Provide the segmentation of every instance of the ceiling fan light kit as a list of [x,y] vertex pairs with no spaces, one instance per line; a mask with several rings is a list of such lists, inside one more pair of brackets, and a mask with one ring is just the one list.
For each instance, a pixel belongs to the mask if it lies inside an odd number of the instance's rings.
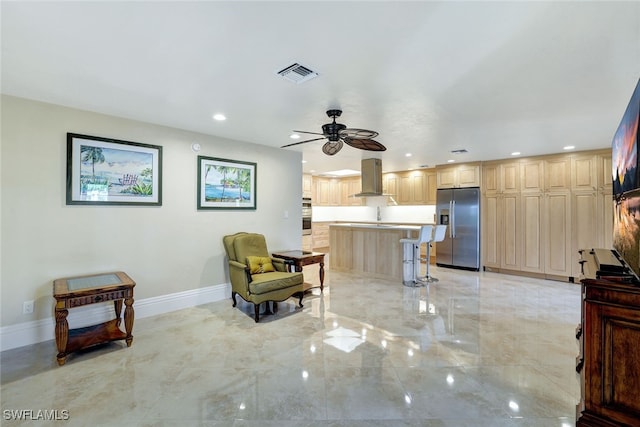
[[343,124],[336,122],[336,118],[341,116],[342,111],[338,109],[331,109],[326,112],[327,116],[333,119],[333,122],[322,125],[322,133],[294,130],[294,132],[315,135],[322,135],[318,138],[314,138],[285,145],[280,148],[284,148],[320,140],[327,140],[322,149],[323,153],[330,155],[334,155],[341,150],[345,143],[351,147],[367,151],[385,151],[386,147],[380,143],[372,139],[379,135],[378,132],[366,129],[350,128]]

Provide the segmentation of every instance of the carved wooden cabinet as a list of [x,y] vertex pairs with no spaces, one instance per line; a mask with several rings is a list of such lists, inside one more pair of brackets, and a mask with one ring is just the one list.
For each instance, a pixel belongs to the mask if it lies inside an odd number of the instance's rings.
[[602,275],[598,266],[594,256],[583,252],[585,274],[582,280],[582,319],[578,334],[581,352],[577,360],[577,368],[581,378],[581,400],[577,407],[577,426],[640,426],[640,283],[624,283],[623,279],[611,278],[607,280],[601,279]]

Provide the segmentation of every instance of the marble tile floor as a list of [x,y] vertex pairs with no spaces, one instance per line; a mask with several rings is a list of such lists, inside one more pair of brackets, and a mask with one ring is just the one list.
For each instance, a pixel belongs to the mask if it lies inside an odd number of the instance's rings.
[[[66,366],[56,366],[54,340],[1,353],[1,425],[128,426],[323,426],[327,427],[402,426],[518,426],[565,427],[575,425],[575,407],[580,395],[574,362],[578,350],[574,332],[580,316],[580,285],[489,273],[479,273],[432,267],[431,273],[441,281],[427,287],[409,288],[397,283],[328,271],[323,295],[316,288],[305,296],[303,310],[296,307],[294,298],[280,304],[279,312],[254,324],[252,306],[243,302],[233,309],[230,299],[135,321],[133,346],[127,349],[123,342],[107,344],[69,356]],[[67,410],[68,420],[7,420],[7,410],[58,410],[59,419]],[[305,267],[306,280],[317,282],[317,265]]]

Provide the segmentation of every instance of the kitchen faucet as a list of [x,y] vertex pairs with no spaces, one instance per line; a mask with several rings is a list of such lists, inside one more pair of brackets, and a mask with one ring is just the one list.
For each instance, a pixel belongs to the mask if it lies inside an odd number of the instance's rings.
[[381,221],[382,217],[381,219],[381,211],[379,206],[376,207],[377,213],[377,221]]

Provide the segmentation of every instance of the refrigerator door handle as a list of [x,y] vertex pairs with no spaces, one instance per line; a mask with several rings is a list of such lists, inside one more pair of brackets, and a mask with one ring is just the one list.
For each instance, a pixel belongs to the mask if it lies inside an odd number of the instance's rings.
[[456,235],[456,231],[455,229],[456,225],[455,200],[451,202],[452,207],[450,211],[451,213],[451,218],[450,237],[455,239]]

